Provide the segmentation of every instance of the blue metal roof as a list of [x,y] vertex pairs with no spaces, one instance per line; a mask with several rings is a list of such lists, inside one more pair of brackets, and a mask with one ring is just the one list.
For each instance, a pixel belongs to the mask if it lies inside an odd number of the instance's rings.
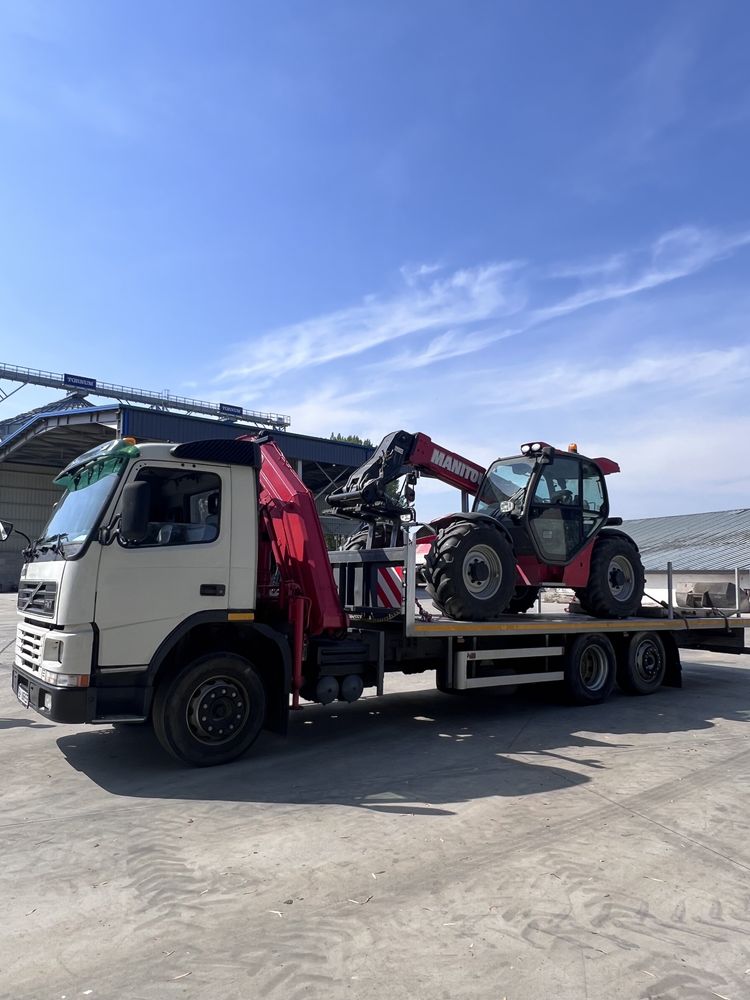
[[41,410],[35,411],[29,419],[0,441],[0,456],[15,439],[22,436],[31,427],[48,419],[53,418],[84,414],[95,414],[101,412],[111,412],[118,407],[111,405],[106,406],[69,408],[45,411]]
[[640,519],[624,521],[623,528],[635,541],[639,547],[646,571],[666,571],[667,563],[671,561],[675,571],[726,571],[750,567],[750,509],[733,510]]
[[[28,451],[32,440],[36,440],[36,450],[41,451],[42,441],[55,439],[55,458],[51,461],[58,466],[72,459],[88,447],[99,442],[108,430],[100,426],[98,438],[86,442],[86,447],[81,446],[81,436],[73,433],[72,425],[96,425],[98,414],[107,414],[107,427],[117,422],[121,436],[133,436],[140,440],[162,441],[179,443],[200,439],[233,439],[244,434],[262,431],[245,425],[202,417],[123,405],[107,405],[33,412],[24,423],[0,442],[0,461],[14,452]],[[281,431],[270,432],[284,454],[291,461],[317,462],[321,465],[356,468],[372,454],[372,448],[361,445]],[[60,450],[61,434],[66,436],[66,448],[70,453],[64,459],[56,453]]]

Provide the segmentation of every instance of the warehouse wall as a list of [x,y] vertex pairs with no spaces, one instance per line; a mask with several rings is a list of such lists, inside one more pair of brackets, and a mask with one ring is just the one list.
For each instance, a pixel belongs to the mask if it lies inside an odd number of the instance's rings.
[[[53,505],[61,497],[61,491],[51,483],[59,469],[4,462],[0,464],[0,519],[11,522],[31,538],[39,536],[50,515]],[[22,537],[13,533],[6,542],[0,544],[0,592],[16,591],[23,561],[21,553],[26,544]]]

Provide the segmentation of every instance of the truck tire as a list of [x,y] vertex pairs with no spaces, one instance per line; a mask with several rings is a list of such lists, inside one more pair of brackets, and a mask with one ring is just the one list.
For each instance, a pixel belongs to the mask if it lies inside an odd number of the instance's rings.
[[198,658],[170,679],[166,680],[157,688],[153,703],[152,716],[156,736],[166,751],[182,762],[194,766],[210,766],[230,762],[245,753],[258,736],[265,720],[266,698],[262,681],[252,664],[245,658],[227,651],[208,654]]
[[496,618],[505,612],[515,589],[515,558],[511,544],[505,535],[490,525],[466,520],[457,520],[439,532],[426,558],[424,572],[428,593],[437,607],[454,619],[480,621]]
[[528,586],[515,587],[514,594],[510,601],[507,609],[507,613],[525,613],[533,607],[537,601],[540,588]]
[[605,700],[611,692],[616,680],[616,658],[614,649],[609,639],[605,635],[589,634],[577,637],[572,643],[566,655],[564,670],[564,685],[570,702],[580,705],[596,704]]
[[638,550],[631,540],[622,536],[600,536],[595,542],[591,558],[588,585],[584,588],[576,589],[575,594],[584,612],[596,617],[609,618],[623,618],[635,615],[641,604],[645,583],[644,571]]
[[641,632],[633,635],[627,646],[627,656],[619,666],[617,673],[617,684],[624,693],[634,695],[644,695],[653,693],[662,685],[666,672],[667,660],[664,644],[659,636],[652,632]]

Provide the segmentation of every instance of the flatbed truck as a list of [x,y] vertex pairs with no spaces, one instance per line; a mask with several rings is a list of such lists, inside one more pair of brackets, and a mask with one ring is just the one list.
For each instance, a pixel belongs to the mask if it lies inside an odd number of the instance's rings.
[[[198,766],[226,763],[244,754],[264,728],[282,733],[303,699],[324,704],[355,701],[366,691],[384,694],[387,674],[435,672],[437,688],[448,694],[528,684],[553,684],[565,700],[583,705],[601,703],[617,684],[628,693],[646,695],[665,685],[681,685],[680,649],[688,648],[741,653],[750,619],[702,609],[642,608],[636,616],[607,619],[572,613],[505,615],[493,621],[457,621],[432,605],[418,577],[418,524],[406,525],[399,546],[328,552],[314,500],[270,437],[253,440],[196,441],[175,445],[116,440],[86,453],[65,468],[56,481],[66,490],[42,536],[28,546],[18,593],[18,624],[11,686],[21,704],[54,722],[80,724],[151,723],[162,746],[184,764]],[[13,526],[0,524],[0,536],[7,536]]]

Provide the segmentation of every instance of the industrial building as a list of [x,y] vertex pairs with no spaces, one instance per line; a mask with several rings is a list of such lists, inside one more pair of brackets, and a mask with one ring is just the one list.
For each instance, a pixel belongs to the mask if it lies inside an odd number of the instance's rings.
[[[0,516],[34,539],[40,534],[61,491],[52,483],[59,470],[81,453],[114,437],[132,436],[140,441],[180,442],[205,438],[231,438],[265,429],[270,430],[284,454],[316,498],[321,511],[325,509],[325,496],[373,453],[370,447],[293,433],[285,429],[290,419],[280,414],[266,414],[221,404],[206,404],[183,397],[164,396],[88,380],[94,385],[77,387],[69,380],[79,377],[39,373],[22,380],[50,386],[63,385],[70,391],[55,402],[0,422]],[[22,566],[24,541],[19,535],[13,535],[0,546],[0,591],[15,590]],[[87,398],[88,393],[114,395],[113,389],[126,400],[139,396],[145,404],[153,394],[159,404],[139,405],[117,399],[95,406]],[[324,529],[331,535],[347,535],[355,525],[340,519],[323,517]],[[0,368],[0,378],[16,376],[21,382],[23,373],[32,369]]]
[[[628,520],[622,526],[638,545],[646,572],[646,592],[659,600],[666,600],[668,591],[667,574],[668,563],[672,563],[674,596],[681,604],[685,594],[700,584],[710,588],[718,607],[735,608],[737,599],[736,582],[741,592],[750,590],[750,509],[731,510]],[[746,610],[747,598],[740,593],[741,607]],[[717,602],[723,592],[723,602]]]

